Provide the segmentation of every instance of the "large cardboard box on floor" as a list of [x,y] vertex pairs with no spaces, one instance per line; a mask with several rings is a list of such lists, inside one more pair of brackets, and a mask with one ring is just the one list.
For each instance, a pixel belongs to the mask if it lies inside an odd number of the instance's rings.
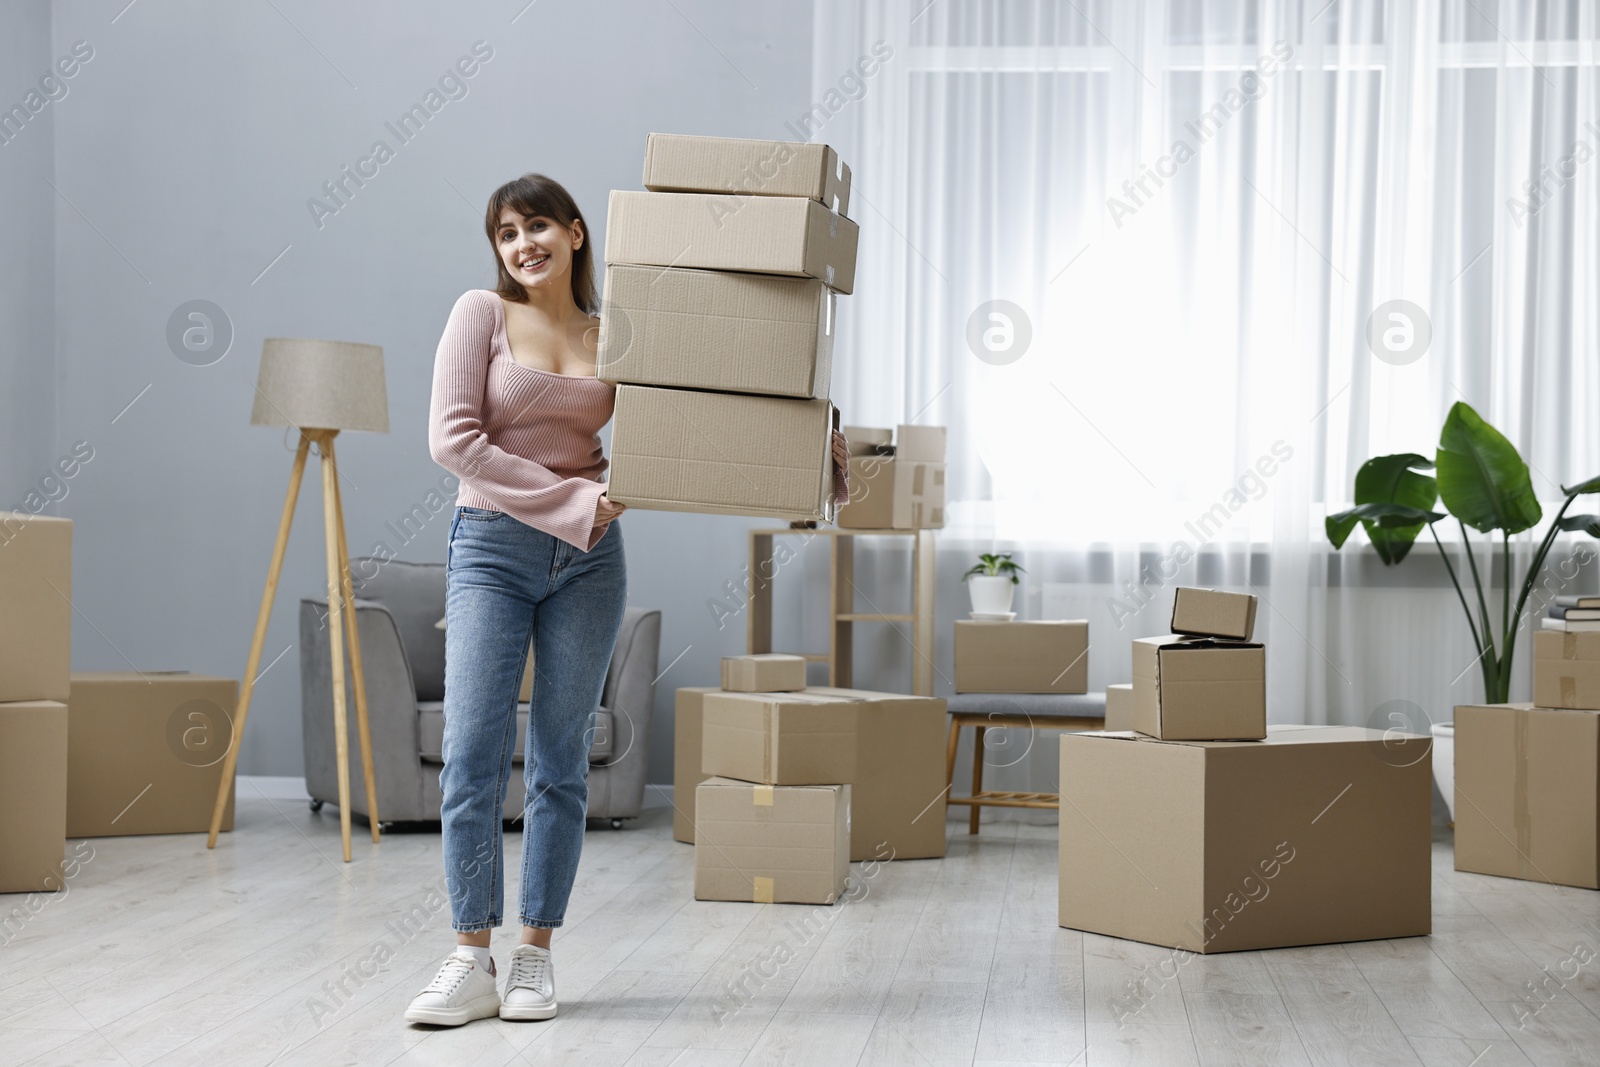
[[1175,591],[1171,627],[1173,634],[1216,637],[1247,641],[1252,638],[1258,599],[1253,595],[1210,589],[1180,587]]
[[960,693],[1087,693],[1088,622],[1082,620],[995,621],[956,620],[955,627],[955,692]]
[[803,656],[777,653],[723,657],[721,665],[722,690],[730,692],[759,693],[796,692],[806,689],[806,661]]
[[703,698],[701,771],[707,774],[769,785],[791,785],[849,783],[855,780],[858,702],[850,698],[808,690],[803,692],[771,693],[711,692]]
[[826,400],[830,386],[836,295],[818,280],[736,272],[672,269],[614,264],[607,267],[597,374],[604,381]]
[[1600,709],[1600,631],[1574,632],[1539,630],[1533,634],[1533,702],[1537,707],[1591,710]]
[[1134,703],[1133,686],[1129,684],[1109,684],[1106,689],[1106,710],[1105,731],[1134,731]]
[[[67,831],[67,709],[63,703],[50,701],[0,702],[0,894],[61,890],[63,883],[63,864]],[[0,556],[11,549],[0,545]]]
[[676,690],[675,701],[674,744],[673,835],[676,840],[692,844],[696,838],[694,833],[696,789],[699,783],[710,777],[701,770],[703,701],[705,694],[719,691],[714,687],[684,687]]
[[806,692],[845,697],[859,701],[856,713],[856,774],[852,782],[851,861],[943,857],[946,852],[946,778],[945,757],[948,732],[947,706],[945,699],[820,686]]
[[1061,736],[1061,769],[1059,920],[1061,926],[1203,953],[1426,935],[1431,929],[1431,770],[1426,738],[1410,738],[1399,748],[1393,734],[1359,728],[1275,725],[1259,742],[1166,742],[1131,733],[1091,732]]
[[711,776],[697,787],[697,835],[695,845],[695,899],[700,900],[832,904],[845,892],[849,867],[850,785],[771,786]]
[[1600,828],[1597,824],[1600,796],[1600,713],[1595,711],[1541,708],[1525,703],[1455,707],[1455,869],[1592,889],[1600,888]]
[[71,561],[72,523],[68,519],[0,511],[0,702],[65,701],[69,691],[72,603]]
[[613,501],[645,509],[773,517],[791,520],[829,519],[833,482],[830,437],[838,416],[829,401],[755,396],[624,385],[617,387],[607,494]]
[[[74,672],[68,704],[69,756],[67,771],[67,820],[69,837],[208,832],[225,756],[232,741],[232,716],[237,703],[237,681],[181,672]],[[221,829],[233,829],[232,783]]]
[[813,200],[793,197],[751,196],[736,200],[713,194],[612,190],[609,200],[605,252],[606,263],[753,272],[817,278],[833,290],[847,294],[853,291],[858,234],[857,224]]
[[851,455],[849,462],[849,477],[850,497],[848,502],[838,508],[836,521],[839,528],[862,529],[893,529],[895,513],[896,462],[892,456],[872,454]]
[[1266,737],[1265,682],[1265,652],[1260,644],[1171,635],[1134,640],[1132,649],[1135,730],[1164,740],[1246,740]]
[[813,199],[842,215],[848,214],[851,171],[834,149],[824,144],[653,133],[648,135],[642,184],[649,190],[661,192],[727,192],[741,195],[726,197],[728,211],[736,210],[744,195],[801,197]]

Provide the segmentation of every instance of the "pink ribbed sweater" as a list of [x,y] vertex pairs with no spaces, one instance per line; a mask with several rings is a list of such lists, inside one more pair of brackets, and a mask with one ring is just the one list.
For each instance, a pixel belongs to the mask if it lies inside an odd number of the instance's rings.
[[565,375],[520,365],[509,352],[502,300],[494,291],[477,289],[465,292],[454,305],[436,353],[429,422],[429,446],[434,460],[462,480],[456,505],[496,510],[588,551],[605,531],[594,529],[597,502],[607,486],[599,479],[608,466],[597,434],[613,415],[615,387],[593,377]]

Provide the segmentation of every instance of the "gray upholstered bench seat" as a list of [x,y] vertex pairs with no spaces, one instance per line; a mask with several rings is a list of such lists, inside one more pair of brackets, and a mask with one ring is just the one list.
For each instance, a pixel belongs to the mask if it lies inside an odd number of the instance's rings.
[[948,710],[953,713],[987,713],[1008,712],[1043,717],[1105,718],[1106,694],[1101,691],[1082,694],[1043,694],[975,693],[956,694],[947,698]]

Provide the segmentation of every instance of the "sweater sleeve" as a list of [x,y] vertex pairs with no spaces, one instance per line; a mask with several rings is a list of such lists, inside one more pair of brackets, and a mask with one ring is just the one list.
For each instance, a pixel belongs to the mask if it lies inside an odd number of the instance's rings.
[[436,352],[429,418],[429,447],[433,460],[494,502],[499,510],[530,526],[542,530],[587,552],[606,530],[594,528],[598,501],[606,489],[605,483],[581,478],[561,478],[540,463],[507,452],[492,443],[484,430],[483,409],[495,322],[493,307],[484,298],[493,295],[472,289],[456,301]]

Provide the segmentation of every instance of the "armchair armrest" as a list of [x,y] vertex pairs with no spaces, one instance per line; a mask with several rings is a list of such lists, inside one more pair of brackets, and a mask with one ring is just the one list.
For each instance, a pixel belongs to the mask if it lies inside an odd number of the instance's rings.
[[661,613],[657,610],[628,609],[619,632],[603,703],[612,713],[613,734],[611,756],[599,765],[608,768],[608,809],[635,812],[642,806],[647,771],[651,723],[659,656]]

